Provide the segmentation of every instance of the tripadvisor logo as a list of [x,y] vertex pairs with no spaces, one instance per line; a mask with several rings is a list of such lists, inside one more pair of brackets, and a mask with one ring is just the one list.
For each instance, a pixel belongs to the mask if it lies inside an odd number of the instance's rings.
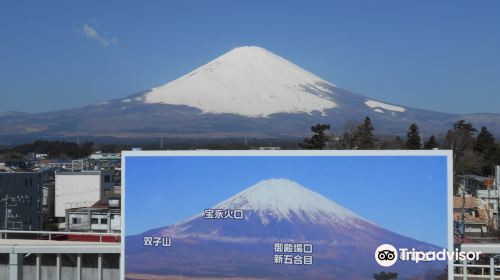
[[379,265],[385,267],[389,267],[393,265],[397,262],[398,256],[398,252],[396,248],[390,244],[381,244],[375,251],[375,259]]
[[402,248],[396,249],[392,244],[381,244],[375,251],[375,260],[380,266],[389,267],[395,264],[398,260],[403,261],[409,261],[417,263],[421,262],[454,260],[455,261],[478,261],[481,252],[467,252],[463,251],[461,253],[457,248],[453,251],[447,251],[445,248],[440,251],[417,251],[414,247],[410,250],[406,248]]

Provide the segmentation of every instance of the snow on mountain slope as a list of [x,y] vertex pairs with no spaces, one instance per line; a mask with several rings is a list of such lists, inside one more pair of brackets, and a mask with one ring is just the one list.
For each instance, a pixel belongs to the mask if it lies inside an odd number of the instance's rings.
[[268,219],[272,217],[276,220],[286,220],[290,221],[295,214],[302,222],[312,222],[316,223],[329,222],[348,222],[352,219],[361,219],[360,217],[348,210],[342,207],[325,197],[306,188],[293,181],[286,179],[269,179],[261,181],[245,190],[228,199],[214,206],[215,209],[236,209],[251,210],[258,213],[263,224],[269,223]]
[[[369,100],[365,102],[365,105],[371,108],[375,108],[374,112],[375,111],[378,112],[382,111],[379,109],[384,109],[389,111],[398,112],[405,112],[406,110],[405,108],[398,106],[392,105],[385,103],[377,101],[371,100]],[[379,111],[376,110],[378,109]]]
[[158,103],[176,105],[185,105],[197,108],[206,113],[229,113],[252,117],[265,117],[275,113],[310,113],[336,107],[337,105],[334,100],[334,93],[330,90],[334,85],[321,79],[313,74],[282,58],[260,47],[249,46],[236,48],[188,74],[162,86],[153,89],[141,96],[145,103],[152,104]]
[[[244,218],[247,223],[254,223],[266,227],[270,225],[281,224],[281,228],[285,225],[307,224],[312,225],[321,225],[327,228],[336,227],[356,227],[360,225],[375,225],[329,199],[288,179],[279,178],[262,180],[237,194],[215,205],[210,209],[240,209],[244,211]],[[203,212],[164,229],[163,233],[178,236],[187,236],[193,234],[207,237],[221,239],[219,228],[214,230],[218,236],[214,236],[211,228],[204,225],[196,230],[199,223],[205,221]]]

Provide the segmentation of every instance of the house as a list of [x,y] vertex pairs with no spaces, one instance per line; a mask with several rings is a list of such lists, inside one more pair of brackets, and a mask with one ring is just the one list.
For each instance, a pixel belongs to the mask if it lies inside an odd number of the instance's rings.
[[499,173],[500,167],[496,166],[495,168],[497,172],[495,177],[487,177],[471,174],[458,176],[457,184],[458,186],[457,195],[461,196],[463,195],[477,197],[476,201],[478,209],[482,209],[485,213],[485,220],[490,231],[498,230],[500,223],[500,193],[498,180],[500,179]]
[[468,196],[453,196],[453,220],[457,222],[463,223],[464,233],[475,234],[484,234],[488,232],[488,216],[487,212],[482,205],[479,205],[476,197]]
[[112,196],[102,199],[90,207],[85,207],[69,209],[66,210],[66,231],[89,232],[121,232],[121,198],[118,196]]
[[500,193],[498,190],[487,189],[483,190],[477,190],[478,203],[483,207],[489,215],[489,222],[490,226],[493,230],[497,230],[499,227],[499,209]]
[[6,167],[14,169],[25,169],[29,168],[31,164],[30,161],[23,158],[7,158],[0,161],[3,167]]

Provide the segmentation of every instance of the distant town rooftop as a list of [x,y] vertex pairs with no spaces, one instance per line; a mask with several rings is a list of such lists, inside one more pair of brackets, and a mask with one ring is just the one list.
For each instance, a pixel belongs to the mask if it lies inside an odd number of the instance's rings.
[[[109,170],[76,170],[74,171],[56,171],[56,174],[59,175],[99,175],[104,172]],[[110,172],[112,172],[111,170]]]

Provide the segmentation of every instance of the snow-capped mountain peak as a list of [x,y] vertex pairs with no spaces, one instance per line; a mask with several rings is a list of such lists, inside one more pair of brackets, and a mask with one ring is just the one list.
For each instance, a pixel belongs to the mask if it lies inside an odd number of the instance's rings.
[[289,220],[295,217],[299,218],[302,222],[313,222],[317,223],[325,222],[329,223],[333,221],[338,222],[346,222],[352,219],[361,219],[359,216],[337,204],[325,197],[302,186],[296,182],[286,179],[268,179],[259,182],[225,201],[218,204],[213,208],[250,210],[259,214],[263,224],[267,224],[270,218],[278,220]]
[[141,96],[145,103],[153,104],[158,103],[176,105],[185,105],[197,108],[206,113],[220,114],[225,113],[236,114],[251,117],[265,117],[277,113],[311,113],[315,111],[323,112],[327,109],[338,106],[334,100],[333,85],[283,58],[276,55],[262,48],[253,46],[246,46],[234,49],[191,72],[171,82],[153,89]]
[[[202,216],[178,224],[151,230],[141,234],[126,237],[126,268],[129,273],[144,273],[144,267],[148,267],[153,274],[160,275],[192,278],[194,270],[201,277],[213,279],[251,279],[315,279],[319,280],[342,279],[372,279],[373,272],[380,268],[372,255],[380,244],[389,243],[401,248],[415,248],[422,251],[438,251],[439,247],[398,234],[363,220],[326,198],[292,181],[285,179],[268,179],[256,184],[214,207],[226,209],[245,208],[243,220],[206,219]],[[297,265],[290,269],[273,262],[273,246],[275,251],[274,260],[277,254],[301,255],[306,251],[297,249],[296,244],[312,244],[314,264],[302,267]],[[424,262],[417,265],[407,262],[396,265],[394,271],[404,279],[413,279],[415,275],[423,275],[432,270],[443,271],[446,262]],[[171,236],[173,246],[166,250],[144,246],[145,236]],[[279,252],[277,244],[283,244]],[[284,244],[294,244],[291,248]]]

